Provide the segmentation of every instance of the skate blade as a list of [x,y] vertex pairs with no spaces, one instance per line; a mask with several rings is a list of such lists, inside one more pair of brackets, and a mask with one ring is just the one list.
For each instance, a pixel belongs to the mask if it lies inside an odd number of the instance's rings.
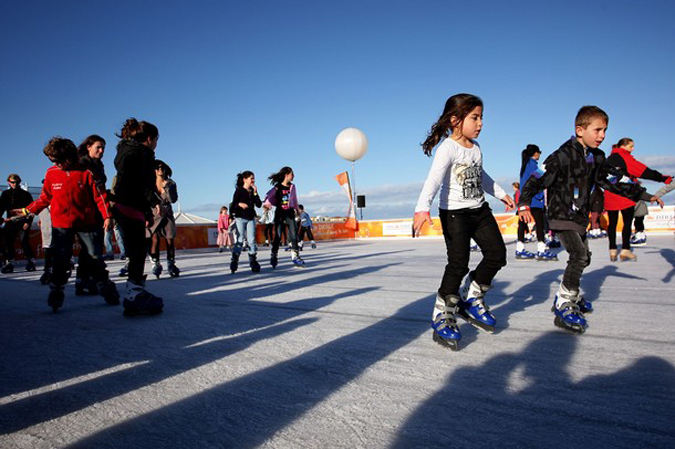
[[576,325],[566,325],[560,317],[556,316],[554,320],[554,325],[572,334],[576,335],[580,335],[584,333],[587,328],[582,326]]
[[460,309],[456,315],[461,318],[468,323],[477,329],[485,332],[491,334],[495,334],[495,327],[487,325],[475,319],[469,315],[464,311]]
[[442,338],[439,334],[434,331],[432,337],[433,341],[440,345],[453,351],[458,351],[459,349],[459,340],[450,340]]

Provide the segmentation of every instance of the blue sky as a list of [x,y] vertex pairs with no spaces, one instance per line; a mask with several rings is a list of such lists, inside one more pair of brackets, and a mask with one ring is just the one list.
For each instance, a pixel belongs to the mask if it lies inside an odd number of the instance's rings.
[[0,172],[18,172],[30,185],[38,185],[49,163],[40,150],[53,134],[68,137],[78,143],[91,132],[102,135],[108,143],[104,161],[110,179],[114,173],[115,136],[125,119],[132,116],[157,124],[161,134],[156,156],[171,164],[179,190],[181,209],[214,219],[220,205],[229,203],[237,171],[254,170],[261,190],[267,190],[266,177],[286,164],[294,168],[300,199],[312,214],[345,214],[345,199],[333,176],[352,167],[335,153],[334,140],[340,130],[353,125],[367,133],[370,150],[356,165],[357,191],[368,196],[363,218],[397,218],[410,216],[431,162],[418,146],[442,110],[446,98],[454,93],[467,92],[481,96],[485,103],[484,129],[479,139],[484,151],[484,168],[506,188],[518,176],[520,152],[529,142],[540,145],[546,157],[573,133],[573,118],[580,105],[597,104],[608,112],[610,121],[605,150],[624,135],[636,140],[635,156],[657,170],[675,174],[675,113],[675,2],[668,0],[647,1],[483,2],[445,1],[245,1],[33,1],[4,3],[0,17],[0,124]]

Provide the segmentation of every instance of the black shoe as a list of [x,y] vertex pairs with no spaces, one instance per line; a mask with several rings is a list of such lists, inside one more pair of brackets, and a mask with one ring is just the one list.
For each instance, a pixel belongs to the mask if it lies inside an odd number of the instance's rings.
[[8,262],[0,271],[1,273],[6,274],[13,273],[14,271],[14,266],[12,262]]
[[48,298],[48,304],[53,310],[55,312],[63,305],[64,299],[64,294],[63,287],[58,287],[52,286]]
[[51,279],[51,271],[44,271],[41,277],[40,278],[40,282],[42,285],[46,285],[50,283]]
[[35,261],[29,260],[26,265],[25,269],[29,272],[33,272],[36,271],[36,266],[34,262]]
[[117,290],[116,286],[113,282],[108,280],[108,281],[100,283],[98,287],[100,294],[104,299],[107,304],[112,305],[120,305],[120,296]]

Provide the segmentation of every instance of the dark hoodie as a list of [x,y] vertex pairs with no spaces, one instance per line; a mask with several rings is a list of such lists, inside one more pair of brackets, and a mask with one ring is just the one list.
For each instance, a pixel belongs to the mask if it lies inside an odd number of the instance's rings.
[[148,218],[152,217],[152,207],[158,202],[154,193],[156,189],[155,158],[154,153],[151,149],[144,145],[132,140],[122,139],[117,146],[117,154],[113,163],[117,171],[113,197],[113,201],[127,207],[140,211]]

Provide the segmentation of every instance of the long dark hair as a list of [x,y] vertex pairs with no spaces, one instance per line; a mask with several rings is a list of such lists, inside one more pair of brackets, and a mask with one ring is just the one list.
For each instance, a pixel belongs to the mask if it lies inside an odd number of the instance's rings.
[[138,143],[144,144],[148,138],[153,139],[159,136],[158,128],[154,125],[145,121],[138,122],[135,118],[128,118],[117,136],[118,138],[132,140]]
[[[478,97],[471,94],[462,93],[451,96],[446,102],[444,110],[437,122],[433,124],[426,139],[421,145],[424,152],[427,156],[431,156],[433,148],[444,138],[448,137],[453,129],[461,125],[470,112],[478,106],[483,107],[483,101]],[[455,117],[455,122],[452,123],[452,117]]]
[[101,142],[105,147],[106,141],[101,136],[94,134],[84,139],[82,143],[78,146],[78,156],[80,157],[87,156],[89,153],[87,148],[97,142]]
[[522,177],[528,163],[531,158],[536,154],[541,152],[538,146],[533,144],[528,144],[526,148],[521,153],[521,163],[520,176]]
[[271,185],[281,184],[284,180],[286,175],[292,172],[293,172],[292,168],[286,166],[282,168],[281,168],[279,172],[271,174],[268,178],[268,181],[269,179]]
[[161,168],[167,178],[171,178],[172,174],[172,170],[168,164],[163,161],[159,159],[155,159],[155,169],[159,169]]
[[237,174],[236,187],[243,187],[244,183],[244,179],[246,179],[252,176],[255,176],[253,172],[247,170]]

